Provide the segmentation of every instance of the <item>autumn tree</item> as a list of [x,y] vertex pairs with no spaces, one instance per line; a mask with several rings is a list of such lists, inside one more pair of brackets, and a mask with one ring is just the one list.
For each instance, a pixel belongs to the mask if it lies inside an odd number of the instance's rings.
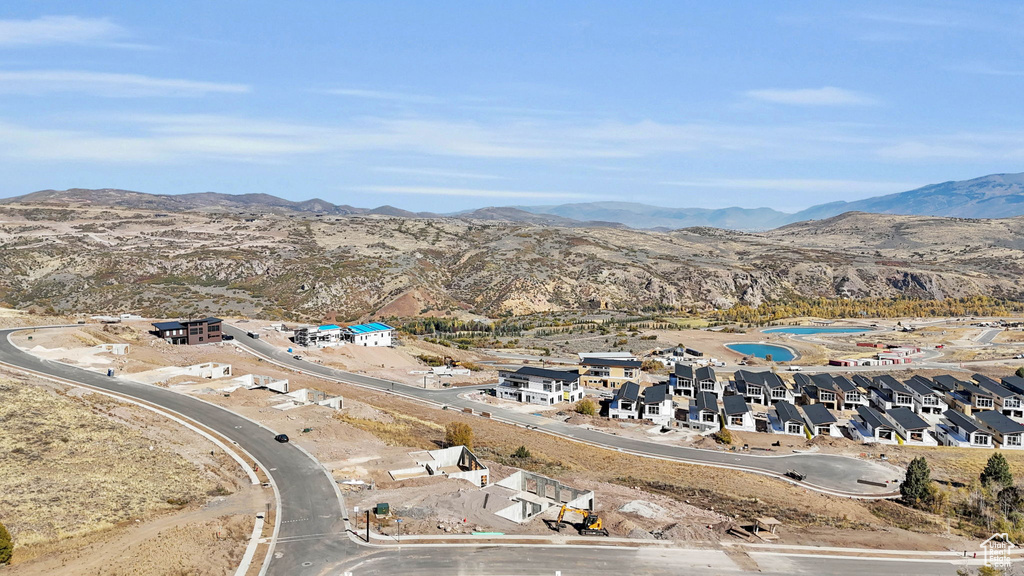
[[463,445],[470,449],[473,447],[473,431],[470,425],[462,422],[453,422],[446,425],[445,430],[445,443],[449,446],[454,446]]

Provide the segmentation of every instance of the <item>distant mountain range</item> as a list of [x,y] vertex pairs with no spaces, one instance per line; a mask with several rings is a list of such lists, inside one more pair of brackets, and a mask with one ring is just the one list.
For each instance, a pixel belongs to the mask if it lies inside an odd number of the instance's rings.
[[839,201],[814,206],[796,213],[786,213],[769,208],[679,209],[624,202],[600,202],[567,204],[551,206],[518,206],[523,211],[575,219],[617,222],[633,228],[662,228],[673,229],[702,226],[742,230],[764,230],[802,221],[824,219],[851,211],[887,214],[976,218],[1004,218],[1024,215],[1024,173],[991,175],[964,181],[953,181],[930,185],[910,191],[875,197],[851,202]]
[[741,230],[766,230],[801,221],[822,219],[853,211],[888,214],[974,218],[1003,218],[1024,215],[1024,173],[991,175],[964,181],[954,181],[931,185],[909,191],[851,202],[839,201],[814,206],[796,213],[787,213],[768,208],[725,208],[721,209],[669,208],[629,202],[600,202],[537,206],[491,207],[445,215],[428,212],[412,212],[389,206],[368,209],[335,204],[319,199],[292,201],[266,194],[231,195],[211,192],[174,195],[157,195],[114,189],[45,190],[2,200],[0,204],[27,204],[88,206],[165,211],[307,213],[330,215],[375,215],[414,218],[453,218],[519,222],[566,227],[629,227],[641,229],[678,229],[692,227],[710,227]]

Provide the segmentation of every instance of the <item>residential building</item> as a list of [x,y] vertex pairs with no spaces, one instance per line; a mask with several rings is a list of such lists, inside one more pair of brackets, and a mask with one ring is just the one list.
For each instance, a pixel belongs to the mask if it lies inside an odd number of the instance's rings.
[[608,414],[610,419],[638,419],[639,410],[640,386],[634,382],[626,382],[619,387],[609,404]]
[[515,371],[507,370],[499,370],[499,383],[495,390],[495,395],[500,398],[526,403],[552,405],[563,401],[574,402],[583,398],[584,393],[578,382],[580,375],[576,372],[544,369],[526,366]]
[[756,424],[749,406],[744,399],[744,397],[739,395],[730,395],[723,398],[723,413],[724,415],[723,424],[726,429],[737,431],[752,432],[756,431]]
[[606,358],[595,358],[589,357],[581,360],[579,372],[581,385],[597,388],[616,388],[627,381],[637,381],[640,377],[641,362],[637,360]]
[[[946,393],[946,400],[950,407],[967,415],[974,415],[980,412],[995,409],[995,395],[991,392],[969,382],[956,380],[956,388]],[[936,382],[942,377],[935,377]]]
[[838,398],[841,402],[843,409],[847,410],[851,410],[858,406],[869,405],[869,399],[864,390],[863,390],[849,379],[843,376],[833,376],[833,380],[838,388]]
[[841,409],[840,403],[841,393],[830,374],[816,374],[810,377],[812,385],[805,387],[805,390],[811,390],[814,402],[808,402],[821,404],[829,408],[838,410]]
[[943,413],[945,420],[940,422],[936,427],[936,432],[939,442],[945,446],[988,448],[994,447],[992,434],[979,423],[976,419],[955,410],[948,410]]
[[377,322],[353,325],[348,326],[343,329],[343,334],[346,341],[358,346],[383,347],[390,347],[393,343],[393,336],[394,328],[388,325]]
[[904,384],[913,394],[913,410],[919,414],[942,414],[947,408],[943,400],[943,394],[939,391],[932,388],[928,383],[927,379],[921,378],[915,376],[906,381]]
[[857,416],[851,420],[851,431],[856,439],[860,439],[865,443],[876,443],[895,444],[898,440],[896,426],[887,417],[871,406],[857,406]]
[[669,376],[669,385],[674,395],[690,398],[695,398],[696,394],[696,384],[695,371],[693,366],[688,364],[676,363],[672,373]]
[[989,410],[980,412],[975,415],[976,420],[992,433],[994,439],[998,444],[1000,448],[1007,449],[1020,449],[1024,448],[1024,426],[1020,423],[1016,422],[999,412],[994,410]]
[[999,411],[1004,415],[1013,418],[1020,419],[1024,419],[1024,403],[1022,403],[1022,395],[1003,386],[998,382],[991,378],[980,374],[976,374],[972,377],[978,384],[980,388],[984,389],[990,392],[994,395],[995,405],[995,409]]
[[780,401],[774,405],[775,411],[775,418],[772,422],[772,426],[775,432],[790,435],[807,435],[805,428],[805,423],[803,418],[794,404],[784,401]]
[[893,408],[904,407],[912,409],[914,405],[914,396],[911,390],[890,375],[884,375],[873,378],[872,385],[870,402],[876,408],[887,412]]
[[697,429],[702,432],[719,430],[720,428],[717,400],[717,396],[710,392],[705,391],[697,393],[696,397],[689,407],[688,422],[689,427]]
[[195,345],[222,341],[222,320],[213,316],[197,320],[181,320],[177,322],[162,322],[153,324],[159,337],[172,344],[178,344]]
[[763,372],[751,372],[744,370],[738,370],[734,375],[734,385],[737,392],[747,402],[765,405],[767,404],[764,382]]
[[674,403],[667,384],[659,384],[647,388],[643,391],[641,400],[642,412],[642,418],[653,422],[657,424],[666,425],[672,422],[674,418]]
[[842,434],[837,425],[838,420],[824,404],[811,404],[803,407],[807,428],[810,432],[812,436],[821,436],[842,437]]
[[714,369],[708,366],[698,367],[695,372],[696,392],[710,392],[720,399],[724,394],[724,383],[718,381],[716,374]]
[[930,433],[931,426],[911,409],[903,406],[891,409],[886,414],[891,422],[895,424],[897,433],[904,439],[906,444],[913,445],[919,445],[936,446],[939,444]]
[[344,344],[344,337],[342,328],[334,324],[328,324],[313,327],[309,326],[299,327],[294,330],[294,343],[299,346],[308,347],[312,346],[320,348],[342,345]]

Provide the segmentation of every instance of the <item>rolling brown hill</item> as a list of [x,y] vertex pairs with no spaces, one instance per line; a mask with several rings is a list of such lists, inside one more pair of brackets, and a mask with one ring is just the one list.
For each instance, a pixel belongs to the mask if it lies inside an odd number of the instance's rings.
[[1021,299],[1019,279],[1024,268],[1024,219],[973,220],[852,213],[757,234],[706,228],[661,232],[602,227],[571,227],[489,220],[396,217],[383,215],[265,215],[254,219],[237,215],[103,207],[99,203],[41,206],[38,200],[0,206],[0,305],[52,307],[58,311],[100,313],[136,311],[159,316],[206,313],[260,315],[285,318],[318,318],[332,310],[349,319],[378,312],[414,313],[472,311],[488,315],[608,306],[624,309],[663,306],[709,309],[803,296],[912,297],[936,298],[982,294]]

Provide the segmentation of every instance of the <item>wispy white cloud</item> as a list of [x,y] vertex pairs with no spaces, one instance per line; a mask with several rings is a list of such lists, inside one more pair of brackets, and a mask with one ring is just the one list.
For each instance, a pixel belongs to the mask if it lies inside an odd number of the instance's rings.
[[749,189],[756,190],[843,193],[859,193],[882,194],[904,191],[921,186],[917,183],[901,182],[827,179],[780,178],[770,179],[725,178],[713,178],[679,181],[665,181],[659,183],[664,185],[695,188]]
[[391,167],[371,167],[370,170],[377,172],[391,173],[444,178],[465,179],[500,180],[506,178],[502,176],[469,172],[437,169],[421,168]]
[[252,87],[242,84],[220,83],[178,79],[156,78],[142,75],[61,70],[32,70],[28,71],[0,71],[0,93],[13,94],[74,93],[82,93],[106,97],[187,96],[200,96],[212,93],[228,93],[237,94],[250,92]]
[[105,18],[83,18],[75,16],[46,16],[31,20],[0,20],[0,46],[17,46],[59,44],[84,44],[109,42],[125,34],[124,29]]
[[879,103],[875,98],[861,93],[836,87],[827,86],[822,88],[808,89],[762,89],[746,91],[745,95],[750,98],[763,101],[782,104],[806,106],[837,106],[860,105],[873,105]]
[[544,191],[501,190],[416,186],[370,186],[361,188],[361,190],[380,193],[420,195],[489,198],[513,198],[546,199],[571,198],[575,199],[598,198],[598,196],[588,194],[571,192]]
[[428,104],[441,103],[441,99],[433,96],[400,92],[373,90],[349,88],[334,88],[320,91],[323,93],[334,95],[357,98],[395,102]]

